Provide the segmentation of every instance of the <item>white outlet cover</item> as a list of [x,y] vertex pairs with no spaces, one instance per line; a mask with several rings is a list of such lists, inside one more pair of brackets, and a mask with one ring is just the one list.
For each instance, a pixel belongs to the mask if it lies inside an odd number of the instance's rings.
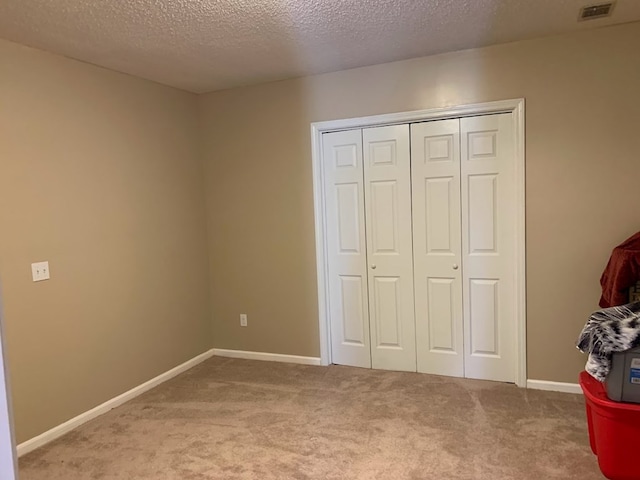
[[50,279],[50,273],[48,260],[43,262],[31,263],[33,281],[36,282]]

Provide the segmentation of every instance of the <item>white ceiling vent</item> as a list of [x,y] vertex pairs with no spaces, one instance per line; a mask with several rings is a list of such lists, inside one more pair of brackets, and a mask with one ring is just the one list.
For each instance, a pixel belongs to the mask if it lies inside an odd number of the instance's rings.
[[596,19],[610,16],[614,8],[615,2],[608,2],[608,3],[586,6],[581,9],[578,20],[581,21]]

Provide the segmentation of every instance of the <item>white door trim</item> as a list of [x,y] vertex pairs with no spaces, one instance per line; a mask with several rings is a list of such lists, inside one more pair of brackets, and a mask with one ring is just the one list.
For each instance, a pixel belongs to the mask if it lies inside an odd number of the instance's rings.
[[4,340],[2,297],[0,295],[0,478],[8,480],[13,480],[17,479],[17,460],[15,440],[13,425],[12,409],[6,355],[6,344]]
[[526,369],[526,281],[525,240],[525,143],[524,98],[491,102],[363,117],[311,123],[312,156],[317,270],[319,330],[321,361],[322,366],[331,364],[330,335],[330,326],[327,313],[329,297],[328,293],[327,254],[325,239],[326,224],[322,161],[322,134],[333,131],[434,120],[500,113],[513,113],[513,118],[516,149],[517,228],[516,249],[517,262],[515,267],[517,300],[516,338],[512,339],[516,343],[518,363],[515,383],[520,387],[526,387],[527,380]]

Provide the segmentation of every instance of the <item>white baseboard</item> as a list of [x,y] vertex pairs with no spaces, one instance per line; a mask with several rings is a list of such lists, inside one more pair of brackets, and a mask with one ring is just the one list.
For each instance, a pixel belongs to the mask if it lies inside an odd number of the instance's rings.
[[525,386],[529,389],[533,389],[540,390],[561,392],[565,393],[582,394],[582,390],[579,384],[559,382],[539,380],[527,380],[527,385]]
[[83,424],[105,413],[140,395],[166,381],[184,372],[214,355],[213,351],[209,350],[166,372],[118,396],[107,401],[102,404],[67,421],[33,438],[22,443],[17,446],[17,452],[18,456],[24,455],[50,442]]
[[293,355],[269,353],[265,352],[258,352],[235,350],[221,349],[216,348],[212,349],[213,355],[218,356],[253,360],[282,362],[309,365],[321,365],[321,359],[318,357],[310,357]]

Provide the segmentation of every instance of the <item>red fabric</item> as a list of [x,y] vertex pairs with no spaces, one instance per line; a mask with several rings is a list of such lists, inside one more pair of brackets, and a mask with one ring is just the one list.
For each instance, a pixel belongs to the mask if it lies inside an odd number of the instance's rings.
[[628,303],[628,291],[630,287],[640,280],[640,231],[614,249],[607,265],[601,277],[600,281],[602,288],[602,295],[599,303],[600,307],[605,308],[613,306],[622,305]]

